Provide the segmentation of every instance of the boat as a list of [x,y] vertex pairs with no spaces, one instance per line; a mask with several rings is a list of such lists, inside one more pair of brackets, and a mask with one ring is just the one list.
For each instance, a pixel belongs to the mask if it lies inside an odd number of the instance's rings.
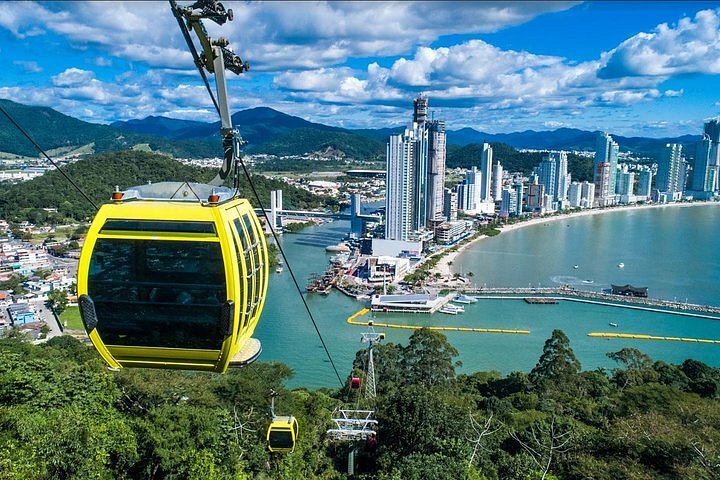
[[587,284],[592,284],[595,282],[592,280],[583,280],[582,283]]
[[618,327],[618,324],[613,322],[609,322],[609,325],[613,327]]
[[573,267],[574,269],[578,269],[579,267],[579,265],[574,265]]
[[469,304],[476,303],[477,299],[476,298],[465,295],[459,295],[453,299],[454,302],[464,304]]
[[625,267],[625,264],[621,262],[621,263],[618,264],[617,267],[622,269],[623,268]]
[[275,271],[277,273],[281,273],[283,272],[283,268],[282,266],[278,266]]
[[464,313],[464,307],[448,304],[444,305],[439,311],[446,314],[456,315],[460,313]]

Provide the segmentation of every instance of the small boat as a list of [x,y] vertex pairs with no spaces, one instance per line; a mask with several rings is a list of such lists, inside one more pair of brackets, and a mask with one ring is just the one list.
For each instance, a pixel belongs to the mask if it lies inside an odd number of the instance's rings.
[[282,266],[278,266],[275,271],[277,273],[281,273],[283,272],[283,268]]
[[583,280],[582,283],[587,284],[592,284],[595,282],[592,280]]
[[613,327],[618,327],[618,324],[613,322],[609,322],[609,325]]
[[621,263],[618,264],[617,267],[622,269],[623,268],[625,267],[625,264],[621,262]]
[[574,269],[578,269],[579,267],[579,265],[574,265],[573,267]]
[[456,315],[460,313],[464,313],[464,308],[459,306],[448,304],[444,305],[439,311],[446,314]]
[[476,301],[478,300],[473,297],[472,297],[465,295],[459,295],[452,300],[457,303],[466,304],[470,304],[478,302]]

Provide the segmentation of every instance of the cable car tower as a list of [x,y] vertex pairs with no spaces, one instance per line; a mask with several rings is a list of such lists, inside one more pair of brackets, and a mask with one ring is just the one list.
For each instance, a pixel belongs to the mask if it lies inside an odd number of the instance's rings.
[[[342,443],[349,442],[348,463],[348,475],[354,475],[354,465],[358,442],[364,441],[368,444],[376,442],[377,434],[376,430],[378,422],[373,418],[375,411],[370,409],[355,409],[341,408],[334,411],[332,421],[337,425],[326,432],[331,441]],[[369,330],[361,334],[361,342],[368,345],[365,372],[365,380],[364,397],[368,404],[373,404],[376,397],[376,380],[374,366],[373,347],[385,337],[385,333],[377,333],[374,329],[372,321],[368,322]],[[352,377],[351,388],[359,388],[359,379]]]

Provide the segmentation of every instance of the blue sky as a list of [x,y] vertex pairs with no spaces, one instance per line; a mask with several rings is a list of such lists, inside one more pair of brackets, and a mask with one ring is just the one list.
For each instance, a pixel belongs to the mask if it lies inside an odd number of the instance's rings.
[[[252,63],[250,72],[229,79],[233,111],[263,105],[313,121],[350,128],[375,128],[405,124],[411,116],[412,99],[422,92],[428,95],[436,118],[444,119],[451,130],[466,127],[493,133],[571,127],[630,135],[658,137],[700,133],[703,119],[720,114],[720,9],[717,2],[306,2],[222,2],[234,10],[235,20],[220,27],[206,21],[210,35],[228,37],[235,52]],[[4,2],[0,14],[0,57],[4,62],[0,81],[0,97],[23,103],[47,106],[84,120],[101,123],[156,115],[210,121],[217,119],[167,2]]]

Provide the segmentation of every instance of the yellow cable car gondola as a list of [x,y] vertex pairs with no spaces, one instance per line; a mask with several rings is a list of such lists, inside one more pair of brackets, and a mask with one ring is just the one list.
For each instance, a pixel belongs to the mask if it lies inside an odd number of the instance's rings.
[[269,425],[266,438],[268,450],[274,453],[293,453],[298,433],[298,422],[294,416],[274,416],[270,425]]
[[165,182],[113,193],[114,203],[103,205],[93,220],[81,253],[78,274],[78,291],[81,316],[90,340],[111,368],[132,367],[170,368],[224,372],[230,367],[246,365],[258,357],[261,350],[260,342],[251,337],[260,316],[268,284],[268,266],[267,247],[261,225],[249,201],[235,197],[233,190],[199,184]]

